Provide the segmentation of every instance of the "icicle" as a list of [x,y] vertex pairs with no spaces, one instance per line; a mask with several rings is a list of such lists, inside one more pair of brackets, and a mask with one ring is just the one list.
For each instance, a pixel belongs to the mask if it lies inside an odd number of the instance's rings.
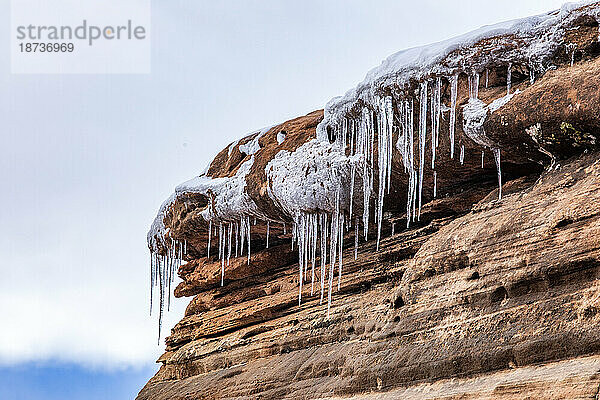
[[239,255],[239,224],[237,221],[235,224],[235,232],[236,244],[235,257],[237,258]]
[[464,163],[464,159],[465,151],[464,144],[461,144],[460,158],[460,162],[462,166]]
[[299,259],[299,285],[298,302],[299,306],[301,305],[302,295],[302,290],[304,278],[303,275],[304,271],[304,267],[303,263],[304,259],[303,249],[304,251],[303,240],[304,236],[302,232],[304,227],[302,219],[302,215],[299,215],[295,223],[295,230],[297,230],[298,245]]
[[248,265],[250,264],[251,250],[250,246],[251,244],[251,232],[250,221],[250,217],[248,217],[246,218],[247,226],[247,232],[248,258]]
[[502,196],[502,186],[501,165],[501,153],[500,149],[496,148],[493,151],[495,161],[497,169],[498,180],[499,190],[499,200],[501,200]]
[[230,261],[232,250],[232,240],[233,226],[230,222],[228,225],[228,248],[227,265],[230,265]]
[[481,153],[481,168],[484,169],[484,150],[482,150]]
[[339,219],[340,219],[339,238],[339,243],[338,258],[339,262],[338,263],[339,267],[338,268],[339,272],[338,277],[338,283],[337,288],[339,292],[341,285],[342,272],[343,262],[343,248],[344,226],[344,221],[345,219],[343,214],[340,214]]
[[207,254],[207,258],[210,258],[211,241],[212,225],[212,220],[209,221],[208,236]]
[[575,53],[577,49],[577,45],[574,43],[570,43],[566,45],[566,51],[570,56],[570,66],[573,67],[575,59]]
[[433,175],[434,179],[433,197],[436,198],[437,196],[437,171],[434,171]]
[[222,223],[219,223],[219,249],[218,258],[219,260],[223,258],[222,255],[222,239],[223,241],[222,234]]
[[309,215],[304,213],[303,217],[304,221],[303,223],[302,238],[302,246],[305,248],[301,251],[304,256],[304,281],[308,280],[308,259],[311,257],[308,253],[308,243],[310,239],[310,232],[308,228],[308,219]]
[[391,170],[392,143],[393,117],[392,100],[390,96],[380,101],[380,111],[378,121],[378,157],[379,179],[379,187],[377,205],[377,222],[378,226],[377,245],[378,250],[381,233],[381,227],[383,216],[383,206],[386,189],[386,184],[389,193]]
[[240,249],[239,255],[241,256],[243,253],[244,245],[246,234],[246,225],[244,217],[240,217],[240,221],[239,223],[240,227],[239,231]]
[[351,133],[350,138],[351,136],[350,149],[350,155],[354,155],[355,137],[355,123],[353,119],[351,122]]
[[267,221],[267,225],[266,242],[266,247],[268,250],[269,246],[269,242],[270,228],[270,221]]
[[510,95],[511,90],[512,78],[512,63],[509,63],[507,74],[507,95]]
[[334,274],[334,270],[336,265],[337,257],[337,252],[339,236],[339,227],[340,217],[339,219],[340,209],[339,207],[340,203],[340,192],[341,188],[339,186],[336,195],[336,206],[335,211],[331,218],[332,222],[331,223],[330,250],[331,255],[330,258],[330,264],[328,292],[328,298],[327,317],[329,317],[332,295]]
[[283,231],[284,235],[287,235],[287,231],[286,224],[284,221],[283,226]]
[[373,172],[372,174],[374,163],[374,130],[373,113],[366,108],[363,108],[361,122],[359,128],[359,145],[357,153],[365,155],[364,156],[362,164],[363,168],[363,173],[362,177],[363,185],[363,218],[364,234],[366,239],[368,234],[370,198],[373,191]]
[[[159,316],[159,325],[158,340],[158,344],[160,344],[161,331],[162,327],[162,319],[164,308],[164,293],[163,270],[162,266],[159,265],[158,272],[160,285],[160,292],[159,297],[160,295]],[[163,264],[164,266],[164,261]]]
[[422,201],[422,195],[423,177],[425,157],[425,141],[426,139],[427,113],[428,83],[429,82],[425,81],[421,83],[420,98],[420,113],[419,136],[419,146],[420,150],[419,157],[419,178],[418,201],[418,214],[417,219],[420,220]]
[[407,195],[407,229],[410,225],[411,217],[414,221],[416,196],[416,173],[414,163],[414,103],[412,98],[410,104],[410,108],[407,100],[406,105],[406,118],[407,132],[406,149],[408,165],[409,183],[409,189]]
[[325,280],[325,276],[327,268],[327,243],[328,223],[327,214],[321,214],[321,277],[321,287],[320,304],[322,304],[324,296]]
[[436,137],[435,146],[438,147],[439,145],[439,133],[440,129],[441,111],[441,101],[442,93],[441,95],[442,86],[441,77],[436,78],[436,85],[435,94],[436,92],[435,111],[436,116],[435,119],[436,123],[435,136]]
[[395,223],[392,223],[392,230],[391,235],[394,236],[395,234]]
[[487,67],[485,71],[486,73],[486,79],[485,84],[486,90],[489,86],[489,70]]
[[454,75],[451,79],[451,97],[450,120],[449,124],[450,146],[450,156],[452,160],[454,157],[455,130],[456,120],[456,107],[458,91],[458,75]]
[[224,232],[224,228],[222,224],[223,223],[220,223],[219,230],[219,242],[220,244],[219,253],[221,261],[221,286],[225,285],[224,284],[224,279],[225,257],[225,239],[223,236]]
[[317,247],[318,225],[318,216],[315,214],[311,214],[311,240],[312,238],[311,249],[312,254],[311,262],[312,266],[311,281],[311,297],[314,293],[315,270]]
[[469,76],[469,98],[472,99],[477,99],[478,97],[479,83],[480,78],[478,73],[474,72],[472,76]]
[[153,298],[154,278],[154,254],[151,250],[150,259],[150,275],[151,279],[150,290],[150,315],[152,315]]
[[356,167],[355,163],[352,163],[351,168],[351,173],[350,192],[350,196],[349,203],[350,201],[349,208],[349,215],[352,216],[353,212],[353,203],[354,191],[355,179]]
[[358,249],[359,239],[359,219],[360,218],[356,217],[355,222],[355,235],[354,256],[354,260],[357,260]]
[[441,112],[441,78],[436,78],[436,79],[434,88],[431,95],[431,115],[432,137],[432,160],[431,164],[433,169],[435,169],[436,150],[439,145],[439,128]]

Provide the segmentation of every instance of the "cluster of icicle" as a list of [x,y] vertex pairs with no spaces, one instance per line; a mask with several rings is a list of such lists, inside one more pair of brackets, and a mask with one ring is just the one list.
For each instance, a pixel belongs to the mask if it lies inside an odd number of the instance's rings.
[[[419,221],[423,202],[423,186],[428,124],[428,113],[430,117],[431,166],[433,173],[433,196],[437,197],[437,181],[436,160],[439,156],[437,150],[439,146],[442,114],[449,111],[449,126],[450,158],[454,159],[459,74],[447,78],[450,88],[450,108],[441,102],[442,76],[420,82],[418,97],[418,127],[415,133],[415,99],[409,97],[398,99],[394,108],[392,95],[377,99],[372,107],[364,106],[359,121],[343,119],[342,128],[353,127],[339,132],[339,136],[351,135],[351,144],[358,132],[358,142],[374,143],[375,125],[377,125],[378,163],[379,178],[378,193],[376,200],[377,248],[381,237],[381,227],[383,219],[383,207],[386,193],[389,195],[392,159],[392,133],[398,131],[398,137],[395,147],[399,151],[405,172],[408,176],[408,186],[406,207],[407,229],[411,222]],[[478,99],[480,79],[478,72],[469,76],[470,99]],[[499,199],[501,199],[501,182],[500,149],[493,144],[485,143],[493,152],[498,173],[499,191]],[[368,195],[364,197],[363,221],[366,232],[369,222]],[[369,194],[373,192],[373,177],[363,180],[363,193]],[[375,159],[373,155],[374,145],[366,149],[370,154],[370,170],[365,168],[363,175],[368,177],[370,171],[375,169],[373,165]],[[460,163],[464,164],[464,143],[460,143]],[[510,95],[511,75],[509,65],[508,74],[507,90]],[[354,189],[354,178],[350,188],[351,197]],[[488,84],[488,75],[486,69],[486,88]],[[352,219],[352,205],[349,212]]]
[[[362,109],[353,117],[339,109],[319,125],[318,132],[319,141],[331,140],[331,136],[323,132],[331,130],[338,150],[353,157],[359,162],[352,162],[349,189],[349,204],[341,204],[342,182],[338,186],[334,210],[314,212],[296,211],[293,216],[292,246],[297,245],[299,253],[299,304],[302,299],[302,289],[310,274],[311,296],[315,293],[315,283],[319,283],[321,304],[327,289],[327,314],[329,315],[336,267],[338,276],[337,288],[341,285],[344,230],[354,224],[354,256],[356,260],[359,241],[359,226],[362,221],[364,239],[368,237],[371,199],[374,193],[374,175],[377,170],[378,185],[374,214],[377,227],[377,249],[380,243],[385,195],[390,193],[393,148],[398,149],[408,180],[406,210],[407,226],[420,219],[421,214],[428,119],[430,114],[431,164],[433,175],[433,196],[437,197],[437,172],[435,168],[439,144],[441,120],[448,113],[449,128],[450,158],[454,159],[456,146],[455,129],[457,121],[458,71],[448,70],[433,78],[421,80],[417,98],[405,92],[402,96],[377,97],[371,94],[359,96],[362,89],[382,86],[373,82],[380,74],[384,82],[390,75],[383,69],[382,73],[373,72],[370,81],[351,92],[362,98]],[[221,264],[221,286],[224,282],[225,270],[232,256],[241,256],[247,241],[248,264],[250,260],[250,216],[243,216],[234,222],[209,219],[207,256],[210,257],[211,240],[218,235],[218,251]],[[186,251],[186,244],[172,239],[170,248],[166,239],[162,243],[167,250],[167,255],[159,255],[156,243],[152,243],[151,268],[151,292],[158,284],[160,293],[159,338],[166,289],[168,293],[167,308],[170,302],[170,285]],[[505,59],[522,58],[526,54],[530,64],[530,83],[535,82],[537,69],[542,71],[546,69],[534,62],[537,50],[539,58],[555,48],[554,40],[564,27],[559,24],[525,50],[518,50],[512,56],[506,55]],[[500,199],[502,195],[500,148],[486,137],[481,122],[476,135],[465,134],[479,145],[492,151],[497,169]],[[487,111],[478,98],[480,75],[476,71],[469,74],[469,105],[475,105],[476,112],[484,112],[482,122]],[[441,102],[442,80],[446,80],[450,88],[450,107]],[[512,64],[508,64],[507,76],[507,94],[503,101],[510,101],[512,80]],[[355,184],[358,179],[362,188],[362,207],[355,207]],[[427,63],[415,64],[414,60],[404,65],[418,74]],[[576,45],[566,44],[573,66],[576,49]],[[257,138],[248,149],[248,154],[253,154],[260,148]],[[464,164],[465,146],[460,140],[459,163]],[[481,31],[460,40],[477,42]],[[533,23],[532,31],[546,29],[543,22]],[[451,43],[446,43],[440,54],[450,53],[453,48]],[[408,57],[421,49],[415,49],[397,54]],[[342,99],[339,104],[351,106],[357,102]],[[267,248],[269,245],[270,221],[267,221]],[[485,87],[488,88],[489,74],[485,68]],[[362,216],[355,216],[355,208],[362,208]],[[159,230],[166,231],[159,215]],[[551,20],[554,14],[548,14],[542,20]],[[395,132],[398,138],[394,146],[392,137]],[[520,32],[519,24],[511,28]],[[567,12],[576,6],[563,8]],[[417,133],[414,125],[418,116]],[[482,150],[482,169],[485,154]],[[394,63],[382,63],[383,67]],[[285,235],[286,224],[282,222]]]
[[299,255],[299,289],[298,300],[301,305],[303,284],[308,280],[308,268],[311,264],[311,296],[313,296],[315,288],[315,269],[318,269],[317,262],[317,253],[320,248],[320,272],[318,272],[320,279],[320,304],[324,299],[325,288],[327,276],[328,295],[327,300],[327,314],[329,316],[336,265],[338,269],[338,277],[337,288],[340,289],[343,259],[342,258],[345,216],[342,211],[338,209],[333,214],[325,213],[314,214],[304,213],[298,215],[294,224],[292,235],[292,244],[297,243]]
[[[364,107],[357,119],[344,118],[340,124],[331,127],[335,142],[331,145],[355,158],[359,161],[351,164],[348,207],[344,210],[340,201],[342,185],[337,188],[335,210],[328,212],[299,212],[293,217],[292,246],[296,245],[299,253],[299,288],[298,299],[301,304],[303,285],[310,279],[312,297],[317,283],[322,304],[327,291],[327,315],[329,315],[337,267],[337,289],[341,284],[343,261],[342,257],[344,234],[354,222],[354,256],[356,260],[358,250],[360,222],[367,241],[370,219],[370,204],[374,189],[374,171],[378,172],[378,184],[374,215],[377,228],[377,250],[380,245],[385,195],[390,192],[393,147],[399,151],[405,172],[408,176],[408,191],[406,211],[407,225],[420,219],[421,212],[428,122],[428,112],[431,119],[431,158],[434,180],[434,197],[437,191],[437,173],[435,169],[442,114],[449,111],[449,122],[450,158],[454,158],[456,114],[458,91],[458,73],[448,79],[450,86],[450,108],[441,103],[442,77],[422,82],[419,91],[418,129],[415,133],[415,99],[407,98],[398,101],[395,107],[391,96],[380,98],[374,108]],[[247,259],[250,264],[251,221],[249,216],[242,216],[238,221],[209,221],[208,232],[207,257],[210,257],[212,241],[218,239],[218,258],[221,264],[221,285],[224,284],[226,269],[230,264],[232,257],[239,257],[246,251]],[[168,300],[170,304],[170,285],[185,253],[186,244],[173,240],[166,256],[152,253],[152,288],[160,285],[160,297],[159,336],[166,286],[169,294]],[[355,200],[355,187],[358,175],[362,185],[362,216],[354,216]],[[477,99],[480,75],[475,74],[469,77],[470,98]],[[500,150],[493,148],[498,174],[499,184],[501,188]],[[267,221],[267,249],[269,244],[271,221]],[[464,163],[464,144],[461,144],[460,163]],[[393,134],[398,131],[398,140],[393,144]],[[510,93],[510,65],[507,86]],[[281,221],[285,233],[286,225]]]
[[154,288],[158,286],[159,294],[159,326],[158,339],[160,344],[160,337],[162,325],[162,319],[164,311],[165,297],[167,298],[167,310],[170,310],[171,294],[171,285],[179,268],[182,264],[184,257],[187,253],[187,241],[182,242],[172,239],[170,247],[166,255],[161,255],[156,252],[151,252],[151,269],[150,273],[151,277],[150,296],[150,315],[152,314],[153,308],[153,296]]
[[[231,256],[237,257],[243,254],[245,243],[247,240],[247,256],[248,264],[250,263],[251,249],[251,225],[249,216],[242,216],[239,221],[231,222],[220,222],[213,227],[212,220],[209,221],[208,234],[207,257],[210,257],[211,243],[212,236],[218,236],[218,258],[221,263],[221,286],[224,286],[225,267],[230,265]],[[235,243],[235,252],[233,252],[234,248]],[[267,245],[268,248],[268,240]]]
[[[439,142],[442,113],[450,111],[450,125],[449,134],[451,146],[450,157],[454,159],[454,152],[458,78],[458,73],[449,79],[451,94],[451,106],[447,107],[441,103],[442,78],[421,82],[419,93],[418,129],[415,134],[415,101],[411,98],[398,101],[395,108],[392,96],[378,98],[375,107],[364,107],[357,118],[342,118],[338,124],[328,126],[327,137],[342,153],[357,157],[358,162],[351,165],[348,208],[343,210],[340,201],[341,185],[336,194],[335,208],[333,212],[314,213],[300,212],[294,217],[292,244],[297,243],[299,254],[299,288],[298,299],[300,304],[304,284],[310,279],[312,297],[315,291],[315,283],[320,281],[320,301],[324,302],[324,295],[327,290],[327,314],[329,315],[334,278],[337,269],[338,281],[336,286],[340,289],[343,263],[342,258],[344,233],[354,221],[354,255],[356,259],[359,239],[359,226],[362,219],[364,237],[367,241],[369,225],[371,196],[375,193],[374,182],[374,170],[378,173],[378,183],[374,214],[377,227],[377,250],[380,245],[385,197],[390,191],[393,149],[393,132],[399,132],[395,146],[401,155],[405,171],[408,175],[407,229],[411,222],[420,220],[425,162],[428,114],[431,118],[431,159],[434,178],[434,197],[437,191],[435,164]],[[354,216],[356,175],[362,177],[362,216]],[[470,86],[472,96],[477,97],[479,82],[478,75],[473,75]],[[464,144],[461,148],[461,164],[464,160]],[[498,174],[500,178],[499,150],[497,160]],[[320,258],[317,265],[317,254]]]

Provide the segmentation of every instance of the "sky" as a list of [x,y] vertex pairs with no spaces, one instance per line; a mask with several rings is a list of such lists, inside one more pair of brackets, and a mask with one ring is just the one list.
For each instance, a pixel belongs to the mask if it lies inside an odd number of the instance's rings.
[[[168,197],[176,185],[199,174],[218,151],[246,133],[322,108],[330,98],[345,93],[386,57],[399,50],[442,40],[485,25],[548,11],[559,7],[562,1],[544,0],[476,0],[451,1],[265,0],[176,0],[152,2],[152,58],[150,75],[11,75],[8,39],[10,33],[9,0],[0,0],[0,75],[0,273],[0,399],[132,399],[158,367],[154,363],[164,348],[164,341],[157,347],[157,320],[149,315],[149,257],[145,235],[162,201]],[[166,333],[181,318],[189,298],[176,301],[163,326]]]

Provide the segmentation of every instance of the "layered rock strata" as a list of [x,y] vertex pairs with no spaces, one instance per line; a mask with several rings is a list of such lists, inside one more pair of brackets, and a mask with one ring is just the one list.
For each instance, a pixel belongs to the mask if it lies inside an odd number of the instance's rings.
[[[305,398],[593,398],[598,395],[600,340],[600,169],[597,137],[600,132],[600,45],[598,41],[598,3],[591,2],[470,36],[458,47],[447,46],[430,62],[399,69],[395,56],[366,78],[376,86],[361,85],[322,110],[254,133],[227,147],[215,158],[204,175],[182,185],[163,206],[149,234],[154,279],[163,287],[176,267],[182,280],[174,295],[193,297],[184,317],[170,333],[159,371],[139,393],[138,399]],[[534,54],[535,64],[522,58]],[[321,246],[324,231],[330,235]],[[499,199],[498,174],[502,179]]]

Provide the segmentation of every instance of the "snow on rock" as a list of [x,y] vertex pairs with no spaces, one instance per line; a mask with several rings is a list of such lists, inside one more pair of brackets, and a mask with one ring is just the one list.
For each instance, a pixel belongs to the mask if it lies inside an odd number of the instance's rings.
[[508,103],[519,91],[512,93],[500,98],[487,105],[481,100],[472,97],[463,108],[463,131],[468,137],[480,146],[492,149],[500,147],[495,143],[485,134],[483,126],[488,113],[492,113]]
[[[538,69],[540,74],[552,66],[546,64],[548,58],[563,44],[562,39],[568,24],[579,16],[574,10],[598,2],[589,0],[576,3],[565,4],[560,10],[548,13],[486,26],[466,34],[444,41],[401,51],[392,55],[383,61],[381,65],[368,72],[364,80],[356,87],[350,90],[343,96],[334,98],[327,104],[321,130],[343,117],[359,103],[375,105],[377,96],[380,89],[394,85],[401,88],[408,86],[412,80],[419,82],[437,76],[450,77],[457,73],[475,71],[482,72],[490,65],[507,64],[517,61],[530,64],[533,69]],[[485,41],[494,41],[493,51],[477,44]],[[597,19],[600,14],[598,9],[585,10]]]
[[254,202],[246,192],[246,176],[249,172],[254,162],[254,155],[250,159],[242,164],[234,176],[227,178],[213,178],[202,176],[195,178],[180,185],[175,189],[176,193],[188,193],[201,194],[210,198],[209,207],[203,210],[201,214],[206,221],[228,221],[237,220],[243,216],[264,217]]
[[[501,151],[499,145],[489,138],[486,134],[483,126],[488,114],[493,112],[499,109],[506,104],[516,95],[520,93],[518,89],[517,91],[495,100],[487,106],[483,101],[472,97],[463,108],[463,130],[466,136],[482,147],[488,148],[492,150],[497,170],[499,190],[499,200],[502,196],[501,160],[500,159]],[[482,169],[483,167],[483,153],[482,151]]]
[[349,193],[346,189],[350,187],[350,182],[352,165],[356,165],[360,160],[360,156],[347,156],[336,147],[328,142],[324,142],[314,139],[299,147],[296,151],[292,152],[282,150],[268,163],[265,170],[269,184],[268,192],[271,199],[292,218],[301,213],[332,212],[336,209],[336,193],[342,188],[340,203],[342,208],[349,209],[350,199]]
[[249,215],[263,217],[263,215],[245,190],[246,186],[245,178],[254,163],[254,156],[242,164],[234,176],[230,177],[214,178],[203,175],[192,179],[181,184],[175,188],[175,192],[163,203],[148,233],[148,241],[151,251],[157,252],[162,248],[170,247],[169,229],[165,227],[164,220],[170,208],[180,196],[191,193],[203,195],[210,199],[208,207],[202,210],[201,214],[205,220],[215,223],[226,221],[238,220],[243,216]]
[[256,153],[260,149],[259,140],[273,127],[271,126],[262,129],[247,136],[256,135],[253,139],[248,142],[244,144],[239,146],[239,151],[248,155],[252,155]]
[[[407,227],[421,216],[426,154],[431,154],[431,172],[433,176],[433,194],[437,196],[437,162],[447,155],[438,153],[441,121],[448,121],[449,159],[454,159],[459,76],[468,75],[469,100],[463,107],[462,132],[473,142],[492,151],[497,169],[500,198],[502,193],[501,152],[500,145],[486,135],[484,124],[488,116],[511,101],[520,91],[511,92],[513,65],[515,74],[529,73],[530,83],[554,66],[551,58],[564,43],[564,34],[583,12],[598,20],[600,7],[580,8],[596,1],[566,4],[558,11],[484,27],[470,33],[445,41],[402,51],[389,57],[378,67],[369,72],[363,82],[343,96],[332,99],[326,106],[324,118],[317,127],[316,138],[302,144],[294,150],[280,150],[265,166],[266,191],[273,206],[268,215],[260,209],[247,190],[246,179],[254,165],[256,154],[262,162],[259,141],[272,127],[257,131],[230,145],[227,152],[230,158],[235,147],[248,156],[233,176],[214,178],[203,175],[179,185],[161,207],[148,235],[148,242],[152,255],[151,270],[152,286],[159,285],[162,312],[165,291],[184,255],[186,244],[172,237],[165,221],[171,209],[181,196],[195,194],[207,197],[208,205],[199,211],[209,228],[209,248],[213,226],[218,237],[222,284],[224,284],[225,268],[233,254],[242,254],[245,241],[250,262],[250,217],[273,222],[273,208],[282,220],[293,221],[292,241],[299,249],[299,302],[303,285],[310,275],[312,293],[314,289],[317,249],[320,242],[321,302],[326,288],[330,305],[335,267],[338,273],[338,288],[342,277],[342,254],[345,229],[355,220],[355,248],[358,244],[359,223],[362,219],[365,239],[368,233],[370,216],[374,215],[377,225],[377,249],[381,236],[385,196],[390,193],[394,148],[399,153],[407,180],[406,219]],[[480,77],[485,70],[485,88],[489,83],[489,68],[506,68],[506,95],[487,104],[479,99]],[[277,145],[288,146],[285,130],[276,135]],[[465,145],[464,136],[460,139],[460,163],[464,163]],[[449,87],[451,93],[444,99],[443,87]],[[267,243],[271,227],[267,221]]]

